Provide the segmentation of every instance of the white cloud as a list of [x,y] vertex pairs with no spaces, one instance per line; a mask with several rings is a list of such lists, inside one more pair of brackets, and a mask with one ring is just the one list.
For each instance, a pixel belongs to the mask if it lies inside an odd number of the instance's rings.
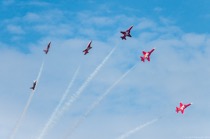
[[92,13],[86,12],[80,12],[82,13],[78,13],[78,18],[83,24],[84,25],[86,26],[87,25],[102,26],[106,26],[109,25],[109,26],[114,24],[116,21],[108,17],[98,16],[97,15],[93,16]]
[[159,13],[163,11],[164,10],[160,7],[155,7],[154,10],[155,12]]
[[[113,55],[101,71],[90,84],[87,88],[84,93],[66,114],[57,126],[52,130],[47,138],[55,139],[62,137],[68,126],[76,120],[93,100],[103,93],[107,88],[133,64],[139,63],[138,67],[127,76],[122,82],[118,84],[102,103],[95,110],[78,129],[72,136],[77,139],[88,137],[104,139],[117,137],[121,134],[135,127],[137,123],[147,121],[160,115],[164,115],[162,121],[132,136],[134,138],[145,137],[158,138],[170,138],[174,139],[180,136],[178,135],[187,136],[192,133],[192,128],[199,133],[209,133],[206,121],[209,121],[209,112],[208,88],[210,68],[209,67],[210,39],[209,34],[184,33],[180,28],[169,22],[163,25],[147,18],[137,18],[122,16],[116,16],[117,21],[111,21],[113,17],[99,16],[91,16],[90,26],[78,26],[78,24],[65,18],[65,14],[58,11],[57,14],[51,14],[49,18],[45,18],[41,24],[36,24],[33,28],[42,33],[46,32],[38,42],[33,42],[29,45],[26,44],[30,49],[32,53],[26,54],[13,50],[1,43],[0,59],[2,64],[0,71],[1,78],[0,82],[1,100],[5,105],[1,105],[1,122],[5,128],[4,134],[0,136],[1,138],[5,138],[12,129],[27,100],[30,85],[36,76],[44,54],[42,50],[46,47],[48,40],[52,42],[51,48],[49,52],[45,57],[45,66],[37,92],[34,96],[25,121],[22,126],[18,135],[17,139],[21,139],[24,137],[36,136],[41,128],[47,120],[59,100],[77,66],[81,64],[81,71],[72,90],[77,90],[82,83],[89,75],[113,47],[118,43],[118,47]],[[93,47],[88,55],[84,56],[82,51],[86,46],[90,39],[89,37],[84,39],[76,35],[72,38],[65,37],[68,32],[72,34],[80,34],[83,30],[85,35],[92,32],[90,36],[94,36],[99,35],[111,38],[109,41],[93,40]],[[118,32],[112,36],[105,36],[102,31],[114,32],[133,22],[135,27],[132,29],[133,37],[125,41],[119,40],[120,33]],[[185,115],[177,115],[174,111],[175,106],[179,104],[179,101],[188,102],[192,102],[195,104],[188,108]],[[149,50],[154,47],[157,48],[151,56],[151,62],[142,63],[139,59],[142,50]],[[42,15],[37,13],[28,13],[23,18],[29,21],[37,21],[42,19]],[[13,33],[20,34],[25,32],[20,26],[8,25],[8,30]],[[113,25],[113,31],[107,27],[102,30],[96,30],[95,23],[100,27]],[[89,16],[86,18],[79,18],[80,21],[85,23]],[[205,54],[196,50],[204,47]],[[61,15],[55,22],[53,17]],[[121,22],[128,18],[128,23]],[[170,137],[173,132],[176,136]],[[165,117],[165,113],[171,114]],[[12,120],[4,121],[6,118]],[[118,26],[119,22],[123,25]]]
[[28,12],[30,13],[27,13],[24,17],[25,20],[29,22],[40,21],[41,19],[40,15],[37,15],[39,14]]
[[32,1],[28,2],[20,2],[20,5],[24,5],[35,6],[43,6],[41,7],[46,6],[50,6],[51,4],[47,2],[39,1]]
[[190,33],[186,33],[188,34],[184,34],[182,37],[183,40],[187,46],[195,47],[200,48],[204,47],[204,46],[206,39],[206,35],[204,34],[200,34]]
[[7,29],[10,33],[15,34],[24,34],[25,33],[22,27],[17,25],[7,25]]
[[43,34],[47,35],[47,34],[51,36],[55,36],[66,35],[71,35],[73,34],[73,30],[70,25],[66,24],[61,24],[56,26],[52,25],[43,24],[43,25],[41,24],[39,25],[35,25],[34,27],[34,31],[41,33],[39,34]]
[[166,25],[170,25],[174,23],[174,22],[171,18],[161,17],[163,16],[159,17],[159,18],[161,22],[162,23]]
[[145,18],[141,18],[138,24],[135,28],[143,30],[144,29],[152,29],[156,28],[156,23],[153,21],[149,19]]

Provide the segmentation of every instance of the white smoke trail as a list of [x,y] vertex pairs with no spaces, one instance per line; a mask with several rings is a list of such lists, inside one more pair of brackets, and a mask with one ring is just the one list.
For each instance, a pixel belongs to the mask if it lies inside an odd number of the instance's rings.
[[127,138],[136,132],[147,126],[148,126],[156,122],[157,121],[159,120],[157,119],[155,119],[151,121],[137,127],[125,133],[118,138],[116,139],[123,139]]
[[43,70],[44,64],[44,59],[43,61],[38,74],[36,81],[37,79],[37,85],[38,83],[40,78]]
[[80,68],[81,67],[77,68],[76,72],[74,73],[73,77],[64,93],[59,103],[54,110],[48,121],[45,125],[42,131],[41,132],[41,133],[38,137],[38,139],[41,138],[43,138],[49,129],[50,128],[50,124],[51,124],[53,120],[61,106],[68,95],[69,91],[71,88],[76,78]]
[[93,103],[92,104],[87,110],[80,118],[76,123],[72,129],[68,134],[69,135],[65,137],[65,139],[69,138],[73,132],[86,118],[90,113],[91,112],[95,109],[98,104],[107,96],[114,87],[128,75],[137,65],[136,63],[132,68],[131,68],[125,73],[116,81],[115,81],[113,85],[112,83],[112,86],[105,91],[107,92],[105,92]]
[[[32,91],[26,104],[26,106],[25,106],[23,111],[14,128],[9,138],[9,139],[13,139],[17,132],[21,124],[21,123],[25,116],[26,112],[27,112],[33,97],[34,93],[35,93],[35,89],[33,90]],[[44,59],[43,61],[39,71],[36,81],[37,81],[37,83],[38,85],[39,80],[41,76],[42,71],[44,66]],[[36,88],[37,86],[36,84]]]
[[[102,62],[103,63],[100,63],[94,71],[87,79],[82,85],[76,92],[76,93],[73,94],[64,105],[54,116],[53,118],[52,116],[52,120],[51,123],[49,123],[45,130],[46,131],[42,134],[45,135],[48,130],[53,127],[53,126],[63,114],[71,105],[81,94],[85,88],[86,88],[89,83],[96,75],[106,62],[110,57],[115,50],[117,48],[113,48],[111,51],[105,58]],[[44,137],[42,136],[37,139],[41,139]]]

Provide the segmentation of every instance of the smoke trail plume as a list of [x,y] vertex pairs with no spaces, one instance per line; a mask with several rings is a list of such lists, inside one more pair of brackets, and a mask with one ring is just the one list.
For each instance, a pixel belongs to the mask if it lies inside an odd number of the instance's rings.
[[36,81],[37,79],[37,84],[39,81],[43,70],[44,64],[44,59],[43,61],[38,74]]
[[[64,103],[64,106],[59,109],[57,113],[53,116],[51,121],[46,128],[44,134],[43,132],[44,136],[48,131],[50,127],[51,129],[53,126],[63,114],[66,110],[68,110],[70,106],[71,106],[73,102],[77,100],[83,91],[87,86],[89,83],[96,75],[106,62],[110,57],[115,50],[117,48],[113,48],[111,51],[105,58],[97,67],[94,71],[87,79],[77,91],[70,97],[66,103]],[[44,137],[42,136],[39,138],[37,139],[41,139]]]
[[158,119],[155,119],[151,121],[137,127],[125,133],[118,138],[116,139],[123,139],[127,138],[136,132],[147,126],[148,126],[156,122]]
[[75,78],[76,78],[79,71],[80,67],[79,67],[74,74],[73,77],[64,93],[59,103],[54,110],[48,121],[45,125],[42,131],[41,132],[41,133],[38,138],[43,138],[45,134],[46,134],[48,129],[50,128],[50,124],[51,124],[54,118],[61,106],[68,95],[69,91],[71,88],[75,80]]
[[[29,99],[28,99],[23,111],[14,128],[9,138],[9,139],[13,139],[15,136],[21,124],[21,123],[25,116],[26,112],[27,112],[33,97],[33,96],[35,92],[35,88],[30,94]],[[39,71],[36,81],[37,81],[37,85],[41,76],[44,65],[44,59],[43,61]]]
[[136,64],[131,68],[119,78],[119,79],[114,82],[114,84],[107,89],[106,92],[105,92],[93,103],[92,104],[87,110],[80,118],[76,123],[72,129],[68,134],[69,135],[65,137],[65,139],[69,138],[73,132],[86,118],[96,107],[110,92],[118,83],[119,85],[119,82],[123,80],[133,69],[138,65]]

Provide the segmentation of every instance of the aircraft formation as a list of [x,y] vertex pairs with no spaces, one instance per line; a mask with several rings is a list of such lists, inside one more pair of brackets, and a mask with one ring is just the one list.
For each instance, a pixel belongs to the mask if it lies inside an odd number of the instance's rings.
[[[51,42],[49,42],[46,49],[43,50],[45,54],[48,54],[49,50],[51,46]],[[35,90],[37,82],[37,81],[36,79],[33,83],[32,87],[30,87],[30,89]]]
[[[155,48],[154,48],[149,51],[142,51],[142,54],[144,55],[139,56],[141,62],[145,62],[146,61],[150,62],[151,60],[151,58],[150,57],[155,50]],[[123,35],[119,37],[122,39],[123,40],[127,40],[127,37],[131,38],[132,37],[131,32],[131,31],[133,27],[133,25],[131,26],[125,31],[121,31],[119,32]],[[191,105],[192,105],[192,103],[186,104],[182,104],[184,103],[180,102],[180,106],[175,108],[175,112],[177,113],[182,112],[180,113],[184,114],[185,109]],[[86,48],[82,51],[85,54],[83,55],[87,55],[92,48],[92,40],[87,44]],[[49,42],[47,46],[43,51],[46,55],[47,55],[49,51],[51,46],[51,42]],[[30,88],[33,92],[35,91],[37,84],[38,80],[35,80]]]
[[[143,56],[140,56],[141,61],[144,62],[145,62],[145,60],[149,61],[150,63],[150,55],[154,52],[155,48],[153,48],[153,49],[147,52],[143,51],[142,50]],[[119,32],[123,34],[123,36],[121,36],[122,41],[123,40],[126,40],[126,37],[132,37],[130,33],[131,33],[131,29],[133,28],[133,24],[130,28],[125,31],[123,31]],[[176,112],[178,113],[180,110],[183,115],[185,109],[193,103],[186,104],[182,104],[182,102],[180,102],[180,107],[176,107]],[[92,39],[88,44],[85,50],[83,50],[84,54],[84,55],[88,54],[90,49],[92,49],[91,43],[92,45]],[[46,53],[44,54],[48,54],[49,50],[51,46],[51,42],[48,43],[50,44],[48,44],[46,49],[42,50]],[[35,90],[36,85],[37,81],[36,80],[33,82],[33,86],[31,87],[30,88],[30,89]]]
[[[154,52],[155,48],[153,48],[153,49],[147,52],[146,51],[142,51],[143,55],[144,56],[140,56],[141,61],[144,62],[145,62],[145,60],[149,61],[150,63],[150,57],[153,52]],[[126,40],[126,37],[132,37],[131,34],[131,29],[133,28],[133,24],[130,28],[125,31],[123,31],[119,32],[123,34],[123,36],[121,36],[122,41],[123,40]],[[180,107],[176,107],[176,112],[178,113],[180,110],[183,115],[185,109],[193,103],[186,104],[182,104],[182,102],[180,102]],[[85,50],[83,50],[84,54],[84,55],[88,54],[90,49],[92,49],[91,43],[92,45],[92,39],[88,44]],[[51,46],[51,42],[48,43],[50,44],[48,44],[46,49],[42,50],[46,53],[44,54],[48,54],[49,50]],[[35,80],[33,83],[32,87],[30,87],[30,89],[35,90],[36,85],[37,81]]]
[[[155,48],[153,48],[153,49],[147,52],[146,51],[142,51],[143,55],[144,56],[140,56],[141,61],[144,62],[145,62],[145,60],[149,61],[150,63],[150,55],[154,52]],[[122,41],[123,40],[126,40],[126,37],[132,37],[131,33],[132,27],[133,29],[133,25],[131,26],[125,31],[120,31],[120,33],[124,36],[121,36]],[[182,102],[180,102],[180,107],[178,108],[177,106],[176,109],[177,114],[180,110],[183,115],[185,109],[193,103],[186,104],[182,104]],[[87,53],[89,53],[89,50],[93,48],[91,46],[92,42],[92,39],[88,44],[86,49],[84,50],[83,51],[85,56]]]

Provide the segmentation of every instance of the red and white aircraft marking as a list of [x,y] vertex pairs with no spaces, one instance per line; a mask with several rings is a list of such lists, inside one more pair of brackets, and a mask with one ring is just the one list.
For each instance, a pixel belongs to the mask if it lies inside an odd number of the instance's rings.
[[47,54],[50,48],[51,44],[51,42],[50,42],[47,47],[47,48],[42,51],[46,52],[44,53]]
[[132,37],[130,33],[130,32],[133,27],[132,25],[128,30],[119,32],[123,34],[123,36],[121,36],[122,40],[126,40],[127,35],[128,37]]
[[151,53],[156,49],[154,47],[152,50],[148,52],[142,51],[143,55],[144,56],[139,57],[142,59],[140,60],[144,62],[146,58],[149,62],[150,61],[150,57]]
[[82,51],[84,52],[84,54],[85,56],[88,52],[89,54],[89,50],[92,48],[91,45],[92,41],[90,41],[89,44],[88,44],[86,49]]
[[193,104],[192,103],[186,104],[182,104],[180,101],[180,107],[176,107],[176,112],[178,113],[180,110],[183,115],[185,109],[189,106]]

